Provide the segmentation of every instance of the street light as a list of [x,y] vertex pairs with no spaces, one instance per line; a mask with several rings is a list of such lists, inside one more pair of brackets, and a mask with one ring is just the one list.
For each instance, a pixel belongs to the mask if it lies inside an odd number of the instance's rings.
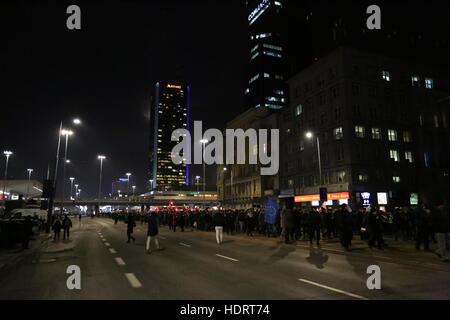
[[153,181],[155,180],[151,179],[149,180],[150,184],[150,190],[153,190]]
[[205,153],[206,143],[208,143],[208,141],[207,139],[203,139],[199,142],[202,143],[203,147],[203,199],[205,202],[205,197],[206,179],[205,160]]
[[81,120],[77,118],[75,118],[74,120],[73,118],[73,123],[77,125],[81,124]]
[[9,158],[13,153],[13,152],[7,150],[2,153],[5,155],[6,159],[5,171],[3,187],[3,197],[4,203],[6,200],[6,194],[5,196],[6,190],[7,176],[7,172],[8,168]]
[[98,155],[98,157],[97,157],[100,161],[100,173],[99,182],[98,199],[98,210],[100,210],[100,204],[101,188],[102,174],[103,160],[107,158],[106,157],[102,155]]
[[126,173],[127,179],[127,193],[129,196],[130,186],[130,177],[132,174],[130,173]]
[[[318,161],[319,171],[319,186],[323,185],[322,184],[322,172],[321,165],[320,148],[320,143],[319,138],[320,137],[316,136],[317,148]],[[314,136],[312,132],[307,132],[306,135],[307,138],[310,139]]]
[[74,177],[70,177],[69,179],[71,184],[70,193],[70,199],[72,200],[73,183],[75,179]]
[[133,195],[134,197],[135,193],[136,186],[132,186],[133,191]]
[[73,135],[73,131],[64,129],[61,132],[62,135],[65,136],[66,140],[65,141],[65,152],[63,168],[63,188],[62,192],[61,209],[61,214],[63,211],[63,203],[65,199],[65,190],[66,180],[65,182],[66,176],[66,164],[71,162],[67,159],[68,147],[68,142],[69,136]]
[[31,175],[33,171],[33,169],[27,169],[28,173],[28,177],[27,192],[26,196],[27,200],[29,196],[29,188],[31,177]]

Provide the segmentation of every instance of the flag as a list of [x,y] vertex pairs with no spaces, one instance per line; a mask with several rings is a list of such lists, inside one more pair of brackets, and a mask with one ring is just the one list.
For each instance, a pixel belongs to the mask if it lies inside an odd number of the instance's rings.
[[277,202],[270,198],[269,197],[264,207],[264,222],[268,223],[273,225],[276,224],[277,215],[280,207],[279,206]]

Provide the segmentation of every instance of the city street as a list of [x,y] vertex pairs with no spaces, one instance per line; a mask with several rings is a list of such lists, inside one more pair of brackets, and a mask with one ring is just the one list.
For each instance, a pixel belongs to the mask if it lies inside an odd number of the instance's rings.
[[[213,232],[191,231],[189,227],[183,232],[174,232],[165,227],[160,228],[160,242],[164,250],[145,254],[145,245],[147,226],[138,222],[134,235],[136,239],[135,243],[126,243],[126,226],[122,221],[115,225],[113,220],[104,218],[83,218],[81,225],[77,218],[73,218],[73,227],[70,241],[54,243],[51,238],[39,252],[13,266],[3,270],[0,276],[0,299],[144,299],[148,300],[167,299],[242,299],[262,300],[267,299],[353,299],[357,300],[398,299],[450,299],[450,265],[431,258],[428,263],[388,252],[356,250],[347,254],[338,247],[324,243],[324,249],[310,248],[308,242],[300,242],[296,245],[287,245],[276,239],[259,239],[224,235],[224,243],[217,246]],[[366,288],[367,272],[368,265],[378,265],[381,269],[381,290],[370,290]],[[69,265],[78,265],[81,270],[81,290],[69,290],[65,284],[69,275],[65,272]]]

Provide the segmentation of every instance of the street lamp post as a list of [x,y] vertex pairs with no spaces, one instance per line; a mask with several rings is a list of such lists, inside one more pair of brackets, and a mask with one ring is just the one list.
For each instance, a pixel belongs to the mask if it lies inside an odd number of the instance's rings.
[[101,189],[102,173],[103,161],[106,157],[102,155],[98,155],[98,159],[100,160],[100,172],[99,181],[98,198],[98,209],[100,212],[100,203]]
[[150,191],[153,190],[153,181],[155,180],[151,179],[149,180],[150,184]]
[[63,187],[62,192],[61,209],[61,213],[63,213],[63,203],[65,199],[65,190],[66,180],[65,182],[66,176],[66,167],[67,163],[70,163],[70,160],[67,159],[68,149],[68,142],[69,136],[70,136],[74,133],[70,130],[62,130],[61,134],[65,136],[65,150],[64,154],[63,173]]
[[4,151],[3,154],[5,155],[6,159],[5,170],[3,186],[3,200],[5,204],[6,202],[6,191],[7,177],[7,173],[9,161],[9,157],[13,154],[11,151]]
[[130,179],[131,173],[126,173],[127,179],[127,193],[129,197],[130,191]]
[[133,196],[134,198],[136,186],[132,186],[133,192]]
[[73,183],[75,179],[74,177],[70,177],[69,179],[71,184],[70,191],[70,200],[72,200],[73,184]]
[[31,175],[33,171],[33,169],[27,169],[28,173],[28,177],[27,192],[26,196],[27,200],[29,196],[29,187],[31,179]]
[[196,179],[197,189],[197,193],[199,193],[199,182],[200,176],[196,176],[195,179]]
[[[203,139],[199,141],[202,143],[203,147],[203,200],[205,203],[205,197],[206,179],[205,160],[205,153],[206,143],[208,143],[208,141],[207,139]],[[204,205],[206,204],[204,203],[203,203]]]
[[74,187],[75,185],[75,199],[79,198],[78,197],[78,190],[79,184],[75,184]]
[[[317,150],[318,159],[319,173],[319,186],[323,185],[322,184],[322,170],[321,165],[320,148],[320,143],[319,138],[320,137],[316,136]],[[306,136],[309,139],[313,138],[313,133],[307,131]]]

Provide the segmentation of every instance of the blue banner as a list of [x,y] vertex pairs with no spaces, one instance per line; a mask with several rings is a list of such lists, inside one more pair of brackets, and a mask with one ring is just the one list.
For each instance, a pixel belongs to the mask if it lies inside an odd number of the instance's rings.
[[270,198],[269,197],[264,207],[265,212],[264,215],[264,221],[269,224],[276,225],[277,215],[280,207],[277,202]]

